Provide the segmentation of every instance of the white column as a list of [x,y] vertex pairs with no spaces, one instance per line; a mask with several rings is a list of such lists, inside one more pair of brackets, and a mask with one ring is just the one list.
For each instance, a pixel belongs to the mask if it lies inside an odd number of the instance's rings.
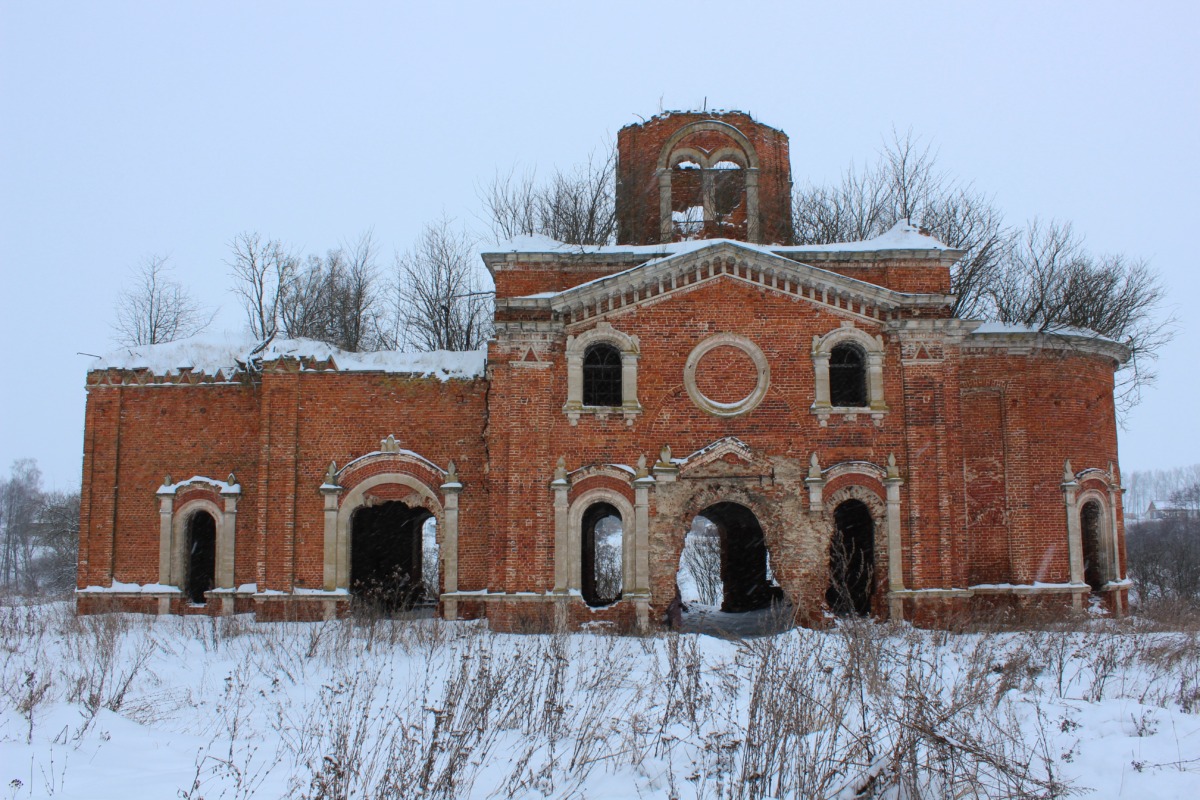
[[[443,521],[444,529],[441,556],[443,564],[443,592],[449,594],[458,592],[458,552],[459,495],[463,486],[455,479],[444,484],[440,487],[443,494]],[[457,619],[457,599],[452,597],[445,600],[443,606],[443,615],[445,619],[452,620]]]
[[571,584],[569,565],[570,563],[568,533],[569,519],[568,515],[569,511],[568,501],[569,483],[565,477],[565,470],[562,470],[564,477],[558,477],[550,484],[554,494],[554,519],[555,547],[554,551],[555,579],[554,593],[566,594]]
[[[889,592],[900,592],[904,590],[900,498],[900,488],[903,483],[896,468],[893,454],[889,458],[888,476],[884,481],[886,489],[886,523],[887,529]],[[890,601],[890,615],[893,620],[903,619],[903,602],[894,596]]]
[[660,242],[671,242],[673,238],[673,226],[671,202],[671,174],[669,169],[662,169],[658,171],[660,215]]
[[813,353],[814,375],[814,408],[831,408],[829,377],[829,353],[817,351]]
[[173,510],[173,492],[160,492],[158,496],[160,505],[160,538],[159,583],[165,585],[173,585],[172,566]]
[[333,591],[339,587],[338,539],[338,527],[337,523],[338,507],[338,499],[342,487],[326,482],[320,490],[324,498],[323,587],[324,591]]
[[883,352],[867,352],[867,358],[869,405],[874,410],[886,410],[883,388]]
[[237,507],[241,489],[232,487],[221,491],[224,502],[224,506],[221,523],[222,528],[221,545],[217,557],[217,562],[215,574],[217,588],[235,588],[236,529]]
[[[1064,479],[1061,485],[1063,492],[1067,526],[1069,567],[1069,581],[1074,584],[1082,583],[1084,579],[1084,571],[1082,550],[1081,523],[1077,504],[1078,482],[1074,479],[1069,460],[1064,463]],[[1076,608],[1081,607],[1081,599],[1078,593],[1073,593],[1073,603]]]
[[633,590],[638,596],[634,599],[638,630],[644,632],[649,629],[649,553],[648,530],[649,526],[648,497],[649,488],[655,483],[654,478],[647,475],[634,480],[635,502],[634,561],[633,565],[634,579]]
[[745,179],[747,210],[747,237],[750,243],[757,243],[761,241],[761,231],[759,207],[758,178],[758,169],[745,169]]

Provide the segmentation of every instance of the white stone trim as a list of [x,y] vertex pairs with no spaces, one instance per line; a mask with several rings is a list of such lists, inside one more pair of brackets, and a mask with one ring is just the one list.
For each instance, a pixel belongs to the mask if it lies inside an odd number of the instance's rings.
[[639,585],[638,562],[648,557],[637,548],[637,525],[638,515],[633,504],[621,493],[605,487],[599,487],[583,492],[570,503],[567,513],[567,532],[565,548],[555,547],[555,574],[565,573],[567,581],[566,591],[582,591],[582,519],[587,509],[597,503],[607,503],[615,507],[622,517],[622,594],[620,599],[645,588]]
[[[642,411],[637,392],[637,365],[640,354],[640,344],[637,337],[628,335],[616,329],[608,321],[600,321],[591,329],[574,336],[568,336],[566,344],[567,377],[567,399],[562,409],[572,425],[576,425],[581,415],[589,413],[602,417],[612,414],[621,414],[629,426]],[[622,369],[622,403],[620,407],[602,406],[584,406],[583,401],[583,362],[588,347],[602,343],[612,345],[620,352]]]
[[452,555],[448,552],[452,543],[457,550],[457,530],[447,531],[447,521],[454,522],[457,529],[457,513],[448,521],[445,507],[432,489],[419,479],[404,473],[390,472],[371,476],[356,484],[343,498],[335,514],[331,514],[330,498],[341,491],[341,487],[332,487],[326,492],[325,537],[324,547],[325,557],[323,587],[325,591],[349,589],[350,573],[351,522],[353,513],[365,505],[366,493],[374,487],[391,484],[404,486],[410,489],[424,501],[421,505],[436,516],[440,555],[445,571],[444,579],[447,585],[457,585],[457,573],[451,575],[450,564],[457,565],[457,551]]
[[1095,502],[1099,504],[1100,513],[1098,518],[1100,554],[1103,564],[1102,576],[1106,584],[1121,579],[1117,565],[1117,555],[1118,551],[1113,520],[1113,510],[1110,505],[1110,498],[1108,492],[1103,492],[1097,489],[1087,489],[1078,493],[1076,500],[1076,517],[1078,521],[1079,551],[1081,564],[1080,580],[1086,582],[1083,564],[1082,511],[1087,502]]
[[[762,350],[748,338],[732,333],[725,332],[711,335],[695,346],[687,358],[684,369],[683,382],[688,395],[696,406],[707,413],[720,417],[733,417],[750,412],[760,404],[769,389],[770,379],[770,366]],[[702,358],[709,352],[721,346],[731,346],[745,353],[754,364],[757,374],[756,386],[744,399],[731,403],[719,402],[705,396],[696,385],[696,370]]]
[[[814,399],[811,410],[818,418],[821,425],[826,426],[830,415],[840,414],[852,419],[858,414],[867,414],[879,425],[889,410],[884,397],[883,367],[885,355],[885,348],[882,336],[870,334],[854,326],[853,322],[843,321],[840,326],[822,336],[813,336],[812,355],[814,374]],[[833,348],[845,343],[852,343],[864,350],[867,391],[867,405],[859,407],[834,407],[831,403],[830,393],[829,360]]]
[[[159,584],[179,587],[180,591],[186,575],[186,556],[187,524],[193,514],[203,510],[213,517],[215,525],[214,589],[229,589],[234,587],[237,507],[241,489],[240,485],[197,477],[183,483],[161,487],[158,493],[160,524],[159,571]],[[221,505],[208,497],[195,497],[176,507],[175,498],[192,484],[214,492],[220,487]]]

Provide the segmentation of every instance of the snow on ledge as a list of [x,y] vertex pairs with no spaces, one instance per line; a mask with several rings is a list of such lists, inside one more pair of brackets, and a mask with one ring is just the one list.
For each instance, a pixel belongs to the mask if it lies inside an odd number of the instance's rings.
[[241,494],[241,483],[232,483],[197,475],[185,480],[172,483],[164,483],[155,491],[158,495],[176,494],[179,489],[188,485],[199,484],[204,484],[212,486],[221,494]]
[[125,583],[114,579],[111,586],[91,586],[75,590],[77,594],[137,593],[154,594],[181,594],[179,587],[155,583],[149,584]]
[[322,362],[332,359],[331,371],[368,372],[403,373],[424,377],[435,377],[440,380],[477,378],[483,376],[486,363],[486,348],[472,351],[433,351],[425,352],[385,351],[350,353],[323,342],[307,339],[275,339],[259,353],[251,355],[260,343],[240,336],[204,334],[170,343],[123,348],[96,359],[88,371],[112,369],[127,370],[145,370],[154,375],[176,375],[185,370],[198,374],[231,376],[245,369],[245,365],[253,359],[269,362],[287,358],[304,358]]

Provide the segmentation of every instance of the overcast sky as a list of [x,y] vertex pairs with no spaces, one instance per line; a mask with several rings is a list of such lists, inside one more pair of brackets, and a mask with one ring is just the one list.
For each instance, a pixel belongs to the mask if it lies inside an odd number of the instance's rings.
[[131,268],[149,254],[168,254],[179,278],[218,313],[216,330],[242,325],[225,266],[231,238],[244,229],[283,239],[302,252],[321,252],[372,228],[387,257],[409,247],[424,224],[444,214],[480,228],[477,189],[500,169],[572,165],[613,140],[618,128],[664,109],[742,109],[789,134],[795,182],[830,180],[851,163],[872,158],[892,130],[911,130],[935,144],[942,166],[991,194],[1013,224],[1037,214],[1071,220],[1093,250],[1147,257],[1164,278],[1180,321],[1178,339],[1161,354],[1159,383],[1128,418],[1120,443],[1124,470],[1200,463],[1200,352],[1197,191],[1200,186],[1200,3],[925,3],[781,4],[672,2],[532,3],[9,2],[1,1],[0,22],[0,327],[5,350],[0,388],[0,475],[18,457],[37,457],[50,487],[75,488],[80,480],[86,354],[110,351],[114,301]]

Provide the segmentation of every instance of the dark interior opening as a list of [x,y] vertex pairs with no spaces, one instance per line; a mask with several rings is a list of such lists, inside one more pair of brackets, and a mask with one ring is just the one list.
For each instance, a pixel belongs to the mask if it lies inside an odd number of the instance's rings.
[[622,406],[621,365],[621,355],[617,348],[608,344],[598,344],[587,348],[583,363],[583,404],[590,406]]
[[731,502],[721,502],[705,508],[699,515],[709,520],[717,527],[720,544],[720,566],[723,591],[721,610],[727,612],[743,612],[765,608],[784,598],[782,591],[770,578],[767,549],[764,534],[755,515],[747,507]]
[[433,515],[424,508],[410,508],[400,501],[390,501],[381,504],[358,509],[352,517],[350,587],[356,601],[387,611],[405,610],[427,599],[422,574],[423,523]]
[[867,404],[865,359],[861,349],[851,344],[841,344],[834,347],[829,357],[829,371],[830,403],[836,407],[863,407]]
[[826,594],[827,603],[833,612],[840,615],[854,614],[869,615],[874,579],[874,524],[868,507],[860,501],[848,500],[838,505],[834,512],[835,529],[830,548],[830,585]]
[[713,208],[717,223],[724,224],[729,216],[742,204],[746,193],[745,178],[743,170],[739,168],[711,169],[711,179],[713,183]]
[[1080,512],[1085,581],[1093,591],[1100,591],[1108,581],[1106,565],[1103,553],[1101,515],[1102,511],[1099,503],[1093,500],[1085,503]]
[[620,599],[622,591],[623,554],[621,538],[623,532],[621,514],[612,504],[601,502],[587,507],[582,520],[581,594],[590,607],[608,605]]
[[215,541],[216,523],[212,515],[204,511],[197,511],[190,517],[187,527],[187,577],[185,589],[188,597],[194,604],[202,604],[206,602],[205,593],[215,586]]

